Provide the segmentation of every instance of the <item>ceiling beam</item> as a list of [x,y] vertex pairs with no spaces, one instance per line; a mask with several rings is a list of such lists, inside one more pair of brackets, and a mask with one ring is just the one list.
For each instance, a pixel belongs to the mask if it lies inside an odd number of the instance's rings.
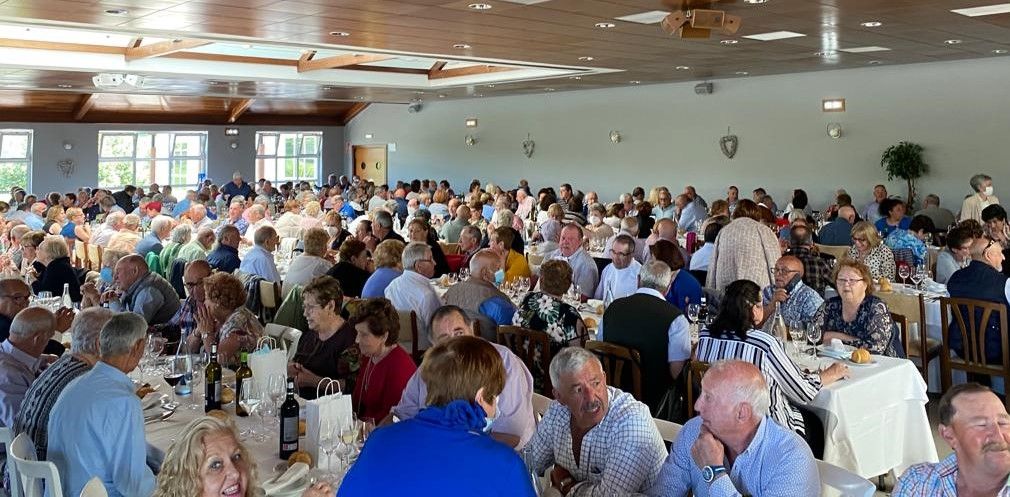
[[427,73],[430,80],[432,76],[442,71],[447,64],[447,61],[443,61],[439,60],[434,63]]
[[343,125],[347,125],[351,121],[359,114],[367,108],[370,104],[366,102],[358,102],[351,106],[343,115],[341,119]]
[[228,123],[235,123],[241,115],[247,111],[256,100],[252,98],[238,100],[229,110]]
[[98,45],[56,42],[14,39],[8,38],[0,38],[0,47],[7,48],[37,49],[46,50],[55,50],[71,52],[110,54],[125,54],[126,48],[121,47]]
[[306,52],[298,62],[298,73],[326,69],[334,69],[349,66],[387,60],[395,58],[394,56],[381,55],[367,55],[355,54],[341,55],[316,59],[312,58],[315,52]]
[[478,65],[476,66],[471,66],[446,70],[440,70],[433,73],[429,73],[429,80],[466,76],[508,71],[515,70],[510,67],[505,67],[485,65]]
[[95,93],[83,95],[75,107],[73,112],[74,116],[74,120],[78,121],[82,120],[85,116],[93,107],[97,99],[99,94]]
[[210,41],[191,39],[173,39],[144,46],[132,47],[127,48],[125,54],[125,58],[127,62],[142,59],[156,57],[170,54],[210,44]]

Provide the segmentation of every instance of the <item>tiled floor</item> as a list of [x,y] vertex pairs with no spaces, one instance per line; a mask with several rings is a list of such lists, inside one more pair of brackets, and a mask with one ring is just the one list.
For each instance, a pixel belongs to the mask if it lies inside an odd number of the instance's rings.
[[[946,457],[951,453],[951,449],[943,439],[939,436],[937,427],[938,425],[938,418],[937,407],[939,398],[931,394],[931,400],[927,405],[927,412],[932,430],[935,443],[937,450],[938,456],[941,460]],[[894,478],[889,476],[885,481],[885,492],[877,491],[875,496],[880,497],[891,495],[888,492],[894,487]]]

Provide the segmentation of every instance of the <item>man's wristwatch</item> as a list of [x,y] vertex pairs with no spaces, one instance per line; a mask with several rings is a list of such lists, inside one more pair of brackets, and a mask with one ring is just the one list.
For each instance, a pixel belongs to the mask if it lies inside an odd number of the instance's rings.
[[702,474],[703,480],[707,483],[711,483],[718,477],[726,472],[725,466],[719,465],[710,465],[702,467]]

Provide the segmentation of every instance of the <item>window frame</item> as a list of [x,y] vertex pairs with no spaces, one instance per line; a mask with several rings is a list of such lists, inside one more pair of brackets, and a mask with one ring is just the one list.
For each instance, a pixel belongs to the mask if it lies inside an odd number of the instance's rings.
[[[97,162],[99,174],[96,183],[100,188],[109,189],[115,191],[123,188],[126,184],[112,185],[102,184],[101,170],[104,163],[133,162],[133,170],[134,186],[145,187],[152,183],[157,183],[158,163],[166,163],[168,167],[167,175],[169,185],[175,190],[183,190],[194,189],[199,185],[199,181],[195,183],[181,183],[177,184],[172,182],[177,162],[200,161],[200,166],[197,174],[203,173],[207,177],[208,160],[209,132],[205,130],[100,130],[98,134],[97,145],[98,158]],[[132,137],[132,156],[102,156],[104,139],[111,136],[119,136]],[[200,138],[199,155],[176,155],[175,151],[177,139],[181,136]],[[138,143],[142,135],[150,135],[153,152],[152,157],[141,157],[138,153]],[[157,148],[158,135],[168,135],[168,150],[166,155],[161,155],[162,151]],[[147,178],[141,178],[138,172],[138,166],[143,163],[148,163],[152,165]]]
[[[25,191],[31,193],[32,191],[33,158],[34,146],[34,129],[26,128],[2,128],[0,131],[0,163],[17,163],[24,162],[26,167],[26,174],[24,186]],[[27,136],[27,146],[24,158],[2,158],[3,148],[3,138],[6,136]],[[18,184],[15,183],[0,191],[0,200],[8,202],[11,200],[10,188]]]
[[[309,181],[315,185],[321,184],[324,169],[323,160],[323,130],[307,130],[291,131],[261,130],[255,132],[255,163],[257,178],[265,178],[273,183],[278,184],[289,181],[296,183],[300,181]],[[297,174],[293,177],[289,177],[278,174],[283,166],[282,162],[289,159],[294,159],[298,165],[305,159],[313,159],[316,163],[315,175],[311,178]],[[293,155],[282,154],[281,135],[297,134],[296,153]],[[275,136],[277,140],[274,154],[261,153],[264,136]],[[312,154],[303,153],[305,136],[314,136],[317,141],[316,153]],[[264,161],[268,160],[274,160],[272,175],[267,175],[267,167]],[[300,166],[296,167],[300,171]]]

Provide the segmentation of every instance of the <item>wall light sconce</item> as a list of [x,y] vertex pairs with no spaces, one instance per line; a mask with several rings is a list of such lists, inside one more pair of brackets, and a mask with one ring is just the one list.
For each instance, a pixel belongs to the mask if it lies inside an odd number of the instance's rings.
[[826,128],[827,135],[833,139],[838,139],[842,136],[843,132],[842,127],[839,123],[829,123]]
[[615,130],[611,130],[609,134],[610,141],[615,144],[617,144],[621,142],[622,138],[622,136],[619,131]]
[[64,149],[64,150],[68,151],[72,150],[74,146],[72,142],[68,141],[63,141],[62,145]]
[[236,150],[239,146],[239,141],[237,140],[231,140],[229,144],[229,147],[234,150],[235,148]]
[[465,126],[469,128],[474,128],[478,126],[478,120],[475,118],[467,118],[465,121]]
[[822,100],[822,112],[845,112],[845,98],[840,98],[838,99],[826,99]]

